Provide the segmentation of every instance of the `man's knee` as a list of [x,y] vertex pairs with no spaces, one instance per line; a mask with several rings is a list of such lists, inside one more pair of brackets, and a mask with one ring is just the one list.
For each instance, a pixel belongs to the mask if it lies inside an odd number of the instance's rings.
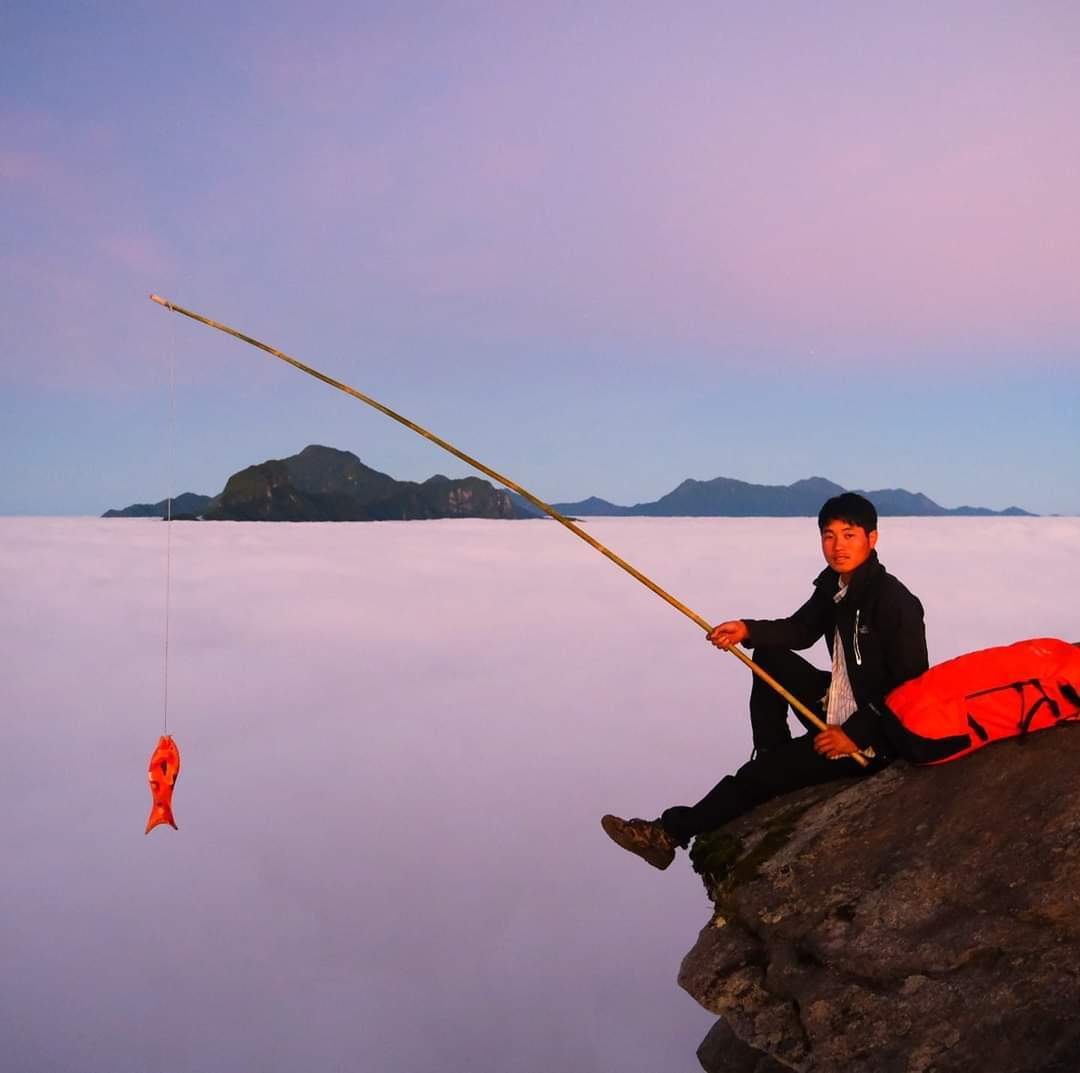
[[762,646],[755,649],[753,657],[755,663],[763,669],[767,670],[771,673],[775,670],[780,669],[789,664],[793,655],[792,651],[776,646]]
[[[827,686],[830,676],[829,672],[819,670],[800,655],[792,650],[773,646],[765,646],[755,650],[754,661],[774,679],[797,696],[805,704],[814,706]],[[755,675],[752,697],[772,692],[772,687]]]
[[778,656],[782,653],[786,653],[787,649],[778,648],[775,644],[763,644],[758,648],[754,649],[754,662],[760,667],[767,667],[776,663]]

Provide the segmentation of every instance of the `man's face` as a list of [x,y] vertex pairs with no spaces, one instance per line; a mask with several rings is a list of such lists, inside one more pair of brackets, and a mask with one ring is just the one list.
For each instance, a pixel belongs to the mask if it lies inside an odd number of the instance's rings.
[[867,560],[877,541],[877,531],[873,530],[868,534],[863,528],[844,521],[837,520],[829,522],[821,532],[822,551],[828,565],[845,579]]

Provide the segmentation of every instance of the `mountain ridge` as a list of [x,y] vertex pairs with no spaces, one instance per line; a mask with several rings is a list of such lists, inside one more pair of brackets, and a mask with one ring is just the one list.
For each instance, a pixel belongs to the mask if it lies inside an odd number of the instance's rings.
[[[319,445],[309,445],[297,454],[283,459],[269,459],[233,473],[217,497],[187,495],[184,512],[178,511],[179,499],[173,501],[173,516],[198,517],[212,521],[356,521],[407,520],[474,517],[505,519],[521,518],[508,493],[477,477],[451,479],[438,473],[423,482],[401,481],[366,465],[353,453]],[[156,504],[135,504],[123,510],[108,510],[103,517],[164,517],[166,500]],[[190,508],[198,500],[198,509]]]
[[[533,518],[545,516],[525,498],[478,477],[449,478],[439,473],[422,482],[400,481],[366,465],[353,453],[319,445],[310,445],[287,459],[270,459],[233,473],[215,498],[188,493],[173,499],[172,515],[201,516],[208,520],[320,521],[411,520],[460,517]],[[685,479],[659,499],[624,506],[594,495],[578,501],[555,501],[551,506],[566,515],[600,517],[814,517],[825,499],[849,490],[825,477],[811,476],[786,485],[756,484],[720,475],[709,480]],[[924,494],[898,487],[873,490],[850,489],[871,498],[881,516],[1035,516],[1016,505],[1002,510],[971,506],[945,508]],[[142,503],[106,511],[102,517],[164,517],[166,500],[154,504]]]
[[593,496],[581,501],[552,503],[562,513],[597,516],[708,517],[777,517],[816,516],[824,500],[847,491],[856,491],[874,502],[880,516],[1034,516],[1029,512],[1013,505],[1000,511],[988,508],[964,506],[953,508],[943,507],[922,493],[899,488],[869,490],[849,489],[824,477],[814,476],[798,480],[789,485],[761,485],[721,476],[704,482],[688,478],[658,500],[624,506]]

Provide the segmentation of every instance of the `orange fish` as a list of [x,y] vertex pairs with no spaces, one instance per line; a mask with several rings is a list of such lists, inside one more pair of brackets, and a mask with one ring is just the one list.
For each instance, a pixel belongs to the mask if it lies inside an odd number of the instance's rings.
[[177,829],[172,810],[172,792],[180,770],[180,757],[178,747],[170,735],[165,735],[160,738],[149,763],[148,775],[153,801],[152,807],[146,829],[147,834],[158,824],[166,823]]

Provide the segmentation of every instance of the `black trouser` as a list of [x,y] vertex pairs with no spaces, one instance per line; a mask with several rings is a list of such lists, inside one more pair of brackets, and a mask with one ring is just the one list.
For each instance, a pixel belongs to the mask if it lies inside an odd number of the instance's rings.
[[[784,649],[763,647],[755,650],[754,661],[765,670],[814,713],[824,718],[823,699],[831,681],[831,673],[816,668],[796,653]],[[754,748],[760,755],[792,740],[788,722],[788,701],[755,674],[750,697],[750,713]],[[811,734],[816,733],[816,727],[801,713],[794,709],[797,718]]]
[[[831,760],[817,754],[812,746],[816,730],[802,715],[796,714],[812,733],[792,739],[787,724],[787,701],[755,675],[751,692],[750,709],[756,755],[732,776],[727,776],[694,806],[676,806],[665,810],[659,820],[666,831],[684,846],[696,835],[715,828],[774,797],[801,788],[841,778],[873,773],[886,765],[877,759],[864,768],[849,758]],[[829,672],[818,670],[801,657],[787,650],[760,648],[755,651],[755,661],[816,714],[824,716],[823,698],[831,677]]]

